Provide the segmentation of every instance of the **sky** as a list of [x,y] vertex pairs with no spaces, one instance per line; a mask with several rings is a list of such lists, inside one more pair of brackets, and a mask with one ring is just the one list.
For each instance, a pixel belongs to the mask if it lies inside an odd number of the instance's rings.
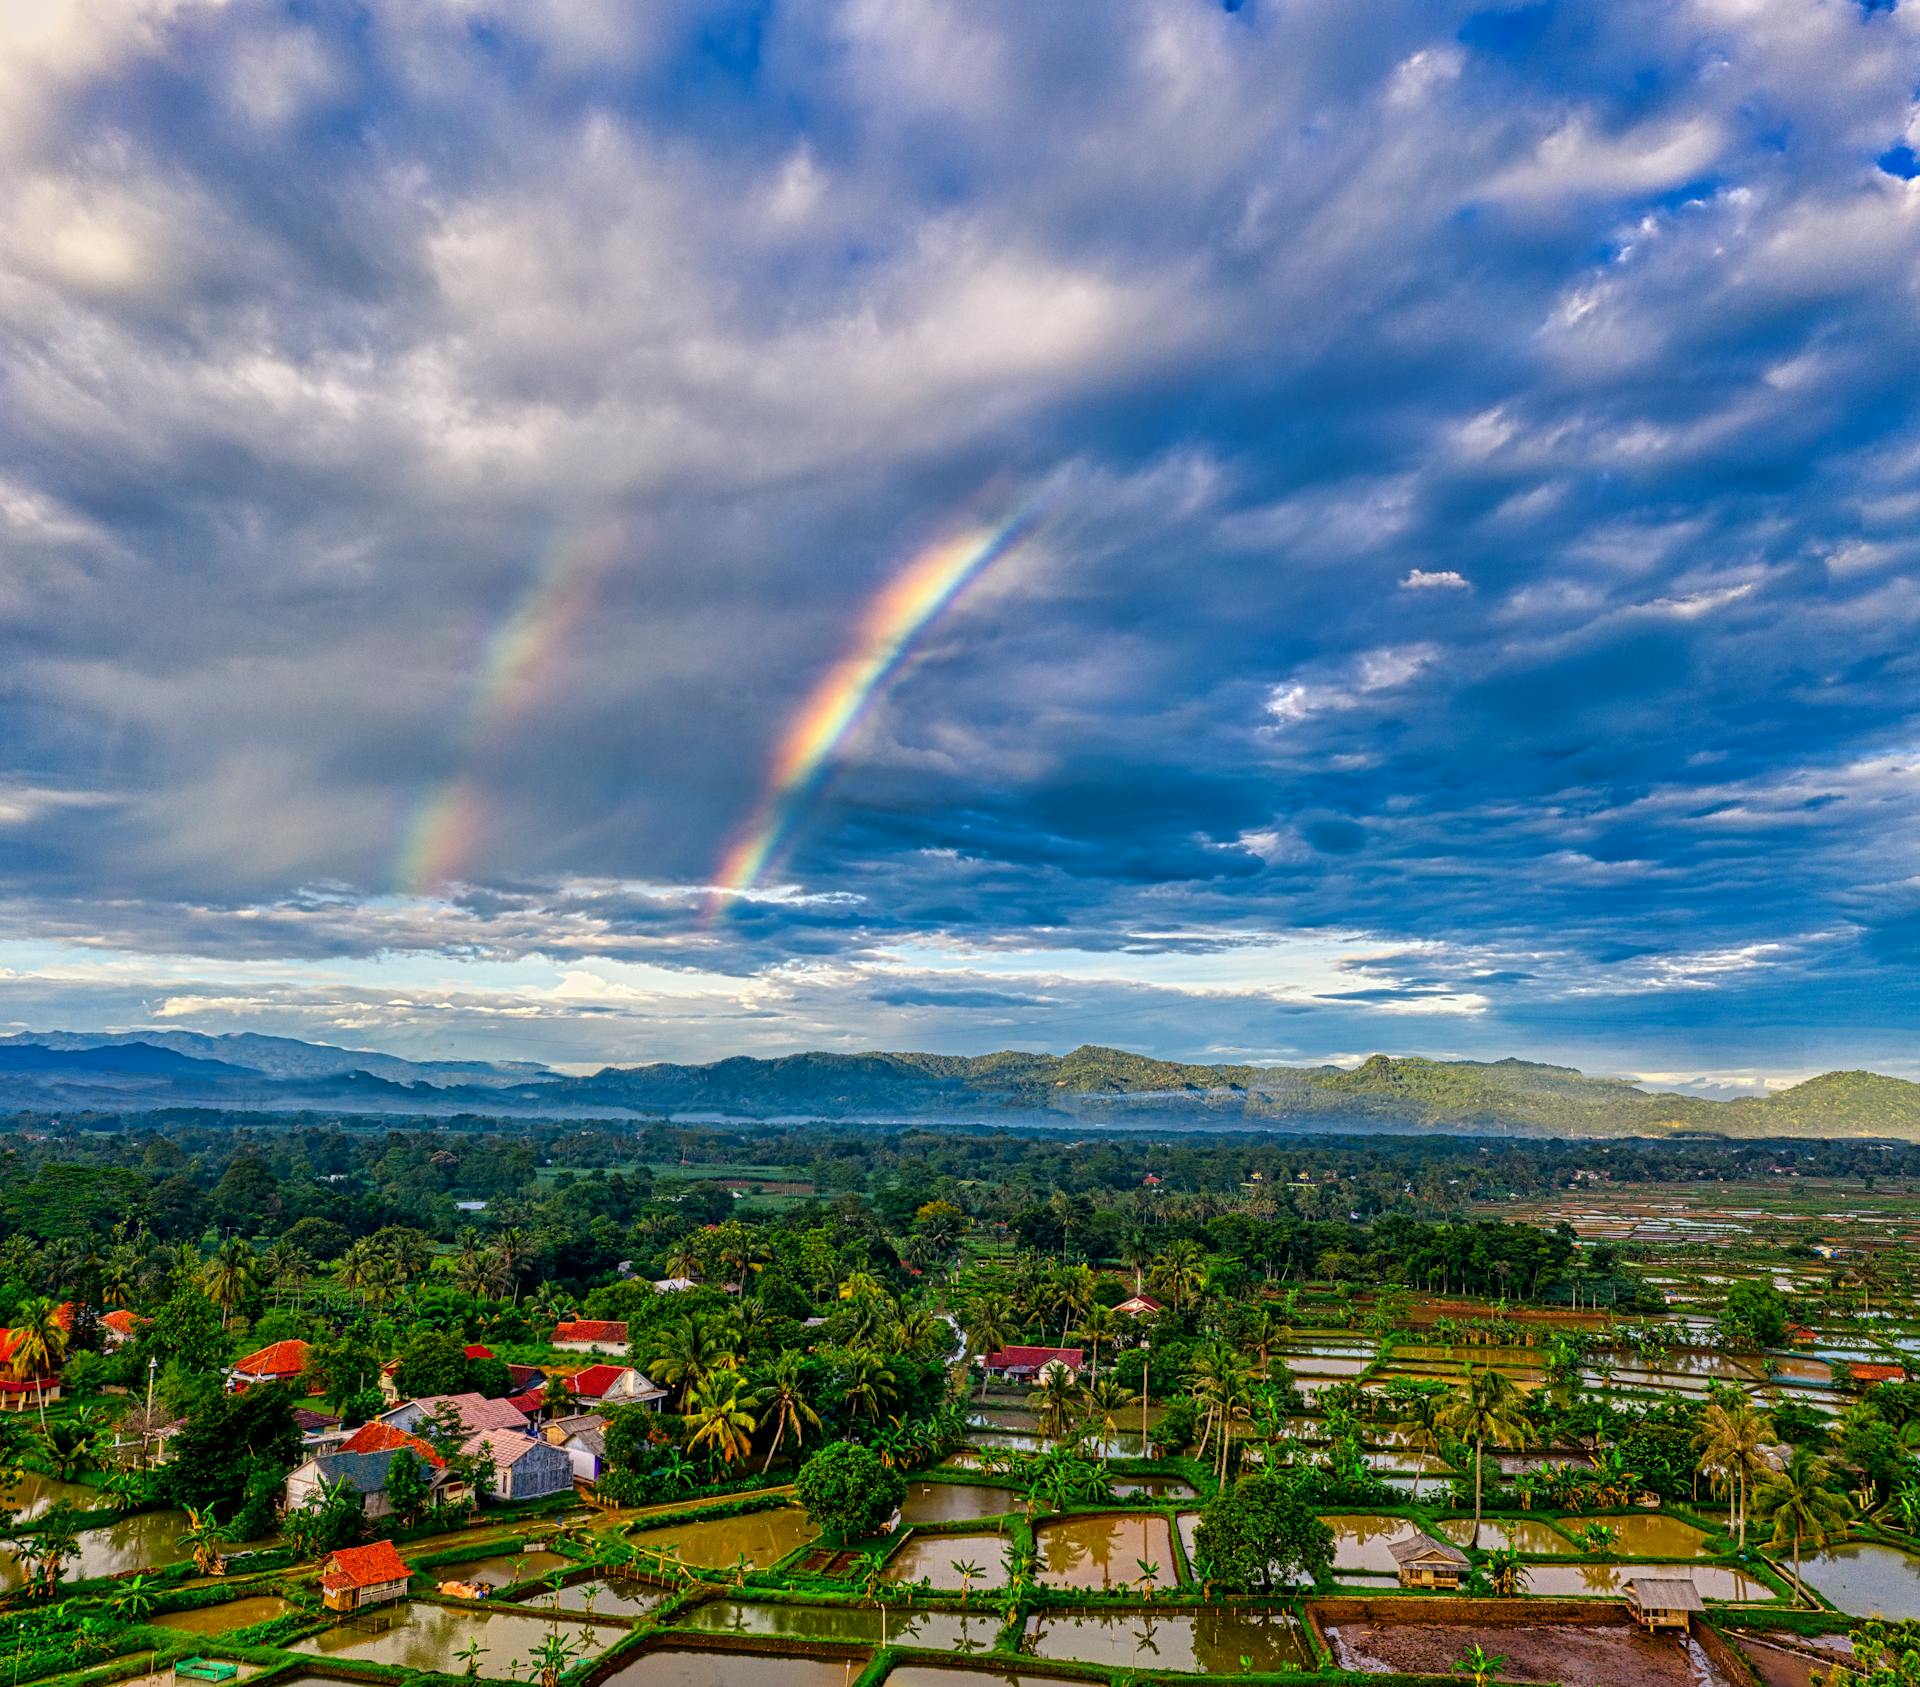
[[1731,1094],[1837,1066],[1920,1071],[1920,5],[1913,0],[1636,0],[1495,7],[1337,0],[713,0],[43,0],[0,15],[0,1027],[250,1029],[415,1054],[599,1064],[827,1049],[1121,1046],[1184,1059],[1317,1062],[1384,1052],[1543,1059]]

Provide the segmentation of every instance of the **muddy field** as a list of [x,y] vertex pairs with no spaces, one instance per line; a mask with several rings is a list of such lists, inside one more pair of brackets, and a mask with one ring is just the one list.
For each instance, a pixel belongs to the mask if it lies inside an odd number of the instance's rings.
[[1339,1667],[1370,1673],[1402,1672],[1447,1675],[1476,1640],[1490,1653],[1505,1656],[1502,1678],[1515,1681],[1605,1683],[1607,1687],[1731,1687],[1698,1648],[1673,1636],[1649,1637],[1629,1623],[1487,1625],[1406,1621],[1386,1623],[1360,1622],[1329,1625],[1324,1632]]

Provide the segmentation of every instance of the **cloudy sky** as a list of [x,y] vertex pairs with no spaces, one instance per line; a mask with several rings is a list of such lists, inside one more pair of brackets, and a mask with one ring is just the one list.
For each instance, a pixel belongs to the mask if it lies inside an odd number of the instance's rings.
[[[1499,8],[1341,0],[713,0],[42,0],[0,15],[0,1026],[249,1028],[428,1054],[598,1063],[826,1048],[1123,1045],[1181,1057],[1298,1061],[1394,1052],[1551,1057],[1594,1069],[1738,1086],[1848,1064],[1920,1073],[1920,103],[1920,3],[1687,0]],[[1020,521],[949,601],[873,650],[891,582]],[[793,781],[794,744],[850,674],[856,693]]]

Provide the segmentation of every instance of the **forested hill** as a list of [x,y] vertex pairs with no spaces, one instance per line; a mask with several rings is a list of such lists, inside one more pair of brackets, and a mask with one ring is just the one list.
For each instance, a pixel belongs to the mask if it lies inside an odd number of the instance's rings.
[[0,1038],[0,1109],[113,1111],[200,1107],[394,1114],[718,1116],[751,1118],[968,1119],[991,1123],[1252,1125],[1295,1130],[1439,1130],[1548,1136],[1714,1134],[1733,1136],[1886,1137],[1920,1141],[1920,1085],[1866,1072],[1833,1072],[1767,1097],[1724,1102],[1649,1090],[1560,1066],[1514,1060],[1479,1062],[1376,1056],[1355,1068],[1182,1064],[1091,1045],[1063,1055],[1010,1051],[975,1057],[909,1053],[807,1053],[778,1058],[606,1068],[588,1077],[566,1077],[526,1064],[412,1063],[399,1057],[267,1038],[206,1038],[175,1032],[101,1034],[62,1032]]

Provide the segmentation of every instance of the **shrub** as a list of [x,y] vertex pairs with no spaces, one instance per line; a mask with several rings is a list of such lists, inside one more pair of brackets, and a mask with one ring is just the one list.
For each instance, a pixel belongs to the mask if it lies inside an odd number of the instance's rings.
[[848,1441],[827,1445],[805,1462],[795,1482],[796,1491],[811,1520],[824,1532],[845,1541],[868,1537],[880,1531],[905,1498],[906,1482],[898,1472],[887,1467],[873,1450]]

